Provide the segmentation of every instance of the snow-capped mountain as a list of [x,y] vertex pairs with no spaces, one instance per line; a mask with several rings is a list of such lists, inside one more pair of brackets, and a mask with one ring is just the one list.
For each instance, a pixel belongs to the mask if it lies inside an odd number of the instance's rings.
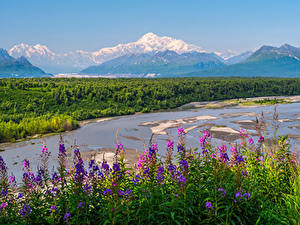
[[0,77],[33,77],[31,76],[37,77],[46,75],[44,71],[43,71],[39,68],[34,66],[23,56],[16,58],[11,57],[5,49],[0,48]]
[[128,54],[137,54],[162,52],[168,50],[173,51],[179,54],[190,52],[199,52],[201,53],[206,52],[200,46],[185,43],[184,41],[164,36],[158,36],[152,33],[147,33],[135,42],[131,42],[126,44],[119,44],[113,47],[103,48],[97,51],[91,52],[80,50],[59,54],[52,51],[45,45],[38,44],[33,46],[22,43],[14,46],[9,50],[9,54],[14,57],[25,56],[34,64],[44,69],[48,72],[54,73],[61,72],[77,72],[86,67],[93,65],[100,64],[106,61]]

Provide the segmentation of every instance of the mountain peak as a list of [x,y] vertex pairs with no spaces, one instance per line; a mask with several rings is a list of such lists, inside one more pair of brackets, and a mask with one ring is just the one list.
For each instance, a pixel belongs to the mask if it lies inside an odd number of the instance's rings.
[[160,37],[155,34],[151,32],[149,32],[145,34],[138,40],[147,40],[156,39]]

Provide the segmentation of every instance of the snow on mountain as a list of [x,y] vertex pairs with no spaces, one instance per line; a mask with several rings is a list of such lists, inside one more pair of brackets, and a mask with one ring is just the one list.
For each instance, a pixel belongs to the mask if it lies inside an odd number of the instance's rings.
[[225,52],[217,52],[219,51],[214,52],[214,53],[225,60],[229,59],[230,58],[238,55],[238,53],[232,50],[228,49],[228,50],[223,51]]
[[[138,54],[154,52],[162,52],[168,50],[173,51],[179,54],[190,52],[199,52],[201,53],[206,52],[200,46],[185,43],[184,41],[165,36],[158,36],[151,32],[142,36],[139,40],[125,44],[119,44],[113,47],[103,48],[97,51],[91,52],[80,50],[65,53],[61,54],[51,51],[47,46],[39,44],[33,46],[22,43],[14,46],[9,50],[9,54],[14,57],[26,56],[33,64],[38,66],[51,73],[66,72],[78,72],[82,69],[93,65],[100,64],[106,61],[128,54]],[[222,56],[221,52],[219,56]],[[226,55],[227,58],[228,53]]]

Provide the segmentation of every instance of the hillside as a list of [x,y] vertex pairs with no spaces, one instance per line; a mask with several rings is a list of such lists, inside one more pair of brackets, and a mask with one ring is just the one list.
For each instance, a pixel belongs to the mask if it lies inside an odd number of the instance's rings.
[[17,59],[10,56],[6,50],[0,48],[0,77],[38,77],[46,74],[44,71],[39,68],[34,66],[24,57],[17,58]]

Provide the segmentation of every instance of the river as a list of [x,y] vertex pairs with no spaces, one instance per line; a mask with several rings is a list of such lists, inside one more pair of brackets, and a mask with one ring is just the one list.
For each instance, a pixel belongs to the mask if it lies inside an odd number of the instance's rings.
[[[189,131],[186,136],[188,146],[199,147],[199,130],[203,130],[205,127],[209,128],[213,126],[218,128],[222,127],[226,129],[231,128],[237,130],[241,127],[248,128],[249,133],[255,133],[253,126],[250,122],[255,120],[263,111],[268,125],[266,136],[272,135],[271,123],[274,106],[242,107],[241,106],[216,109],[191,109],[180,111],[162,112],[143,114],[138,114],[112,118],[105,120],[102,119],[90,121],[76,130],[62,134],[66,147],[69,148],[75,144],[83,151],[95,150],[100,151],[104,148],[114,148],[116,141],[116,133],[123,144],[125,148],[136,149],[140,152],[144,149],[143,139],[147,147],[153,131],[159,134],[154,136],[154,140],[159,146],[159,153],[164,156],[166,143],[169,137],[176,139],[177,134],[176,127],[180,124]],[[20,182],[22,174],[22,162],[25,158],[30,160],[32,169],[36,170],[40,162],[39,159],[43,139],[51,153],[49,165],[50,169],[55,169],[57,165],[57,159],[59,135],[54,135],[43,138],[29,140],[24,142],[5,144],[1,144],[0,148],[6,150],[0,153],[4,159],[9,169],[9,174],[13,173]],[[291,141],[293,149],[295,144],[300,145],[300,102],[289,104],[281,104],[276,107],[279,114],[280,128],[278,134],[283,135],[291,134],[293,138]],[[216,138],[212,140],[218,144],[222,141]],[[231,137],[229,132],[227,136],[223,131],[223,137]],[[234,135],[230,138],[234,141],[237,141]],[[162,129],[167,127],[172,127],[168,129]]]

